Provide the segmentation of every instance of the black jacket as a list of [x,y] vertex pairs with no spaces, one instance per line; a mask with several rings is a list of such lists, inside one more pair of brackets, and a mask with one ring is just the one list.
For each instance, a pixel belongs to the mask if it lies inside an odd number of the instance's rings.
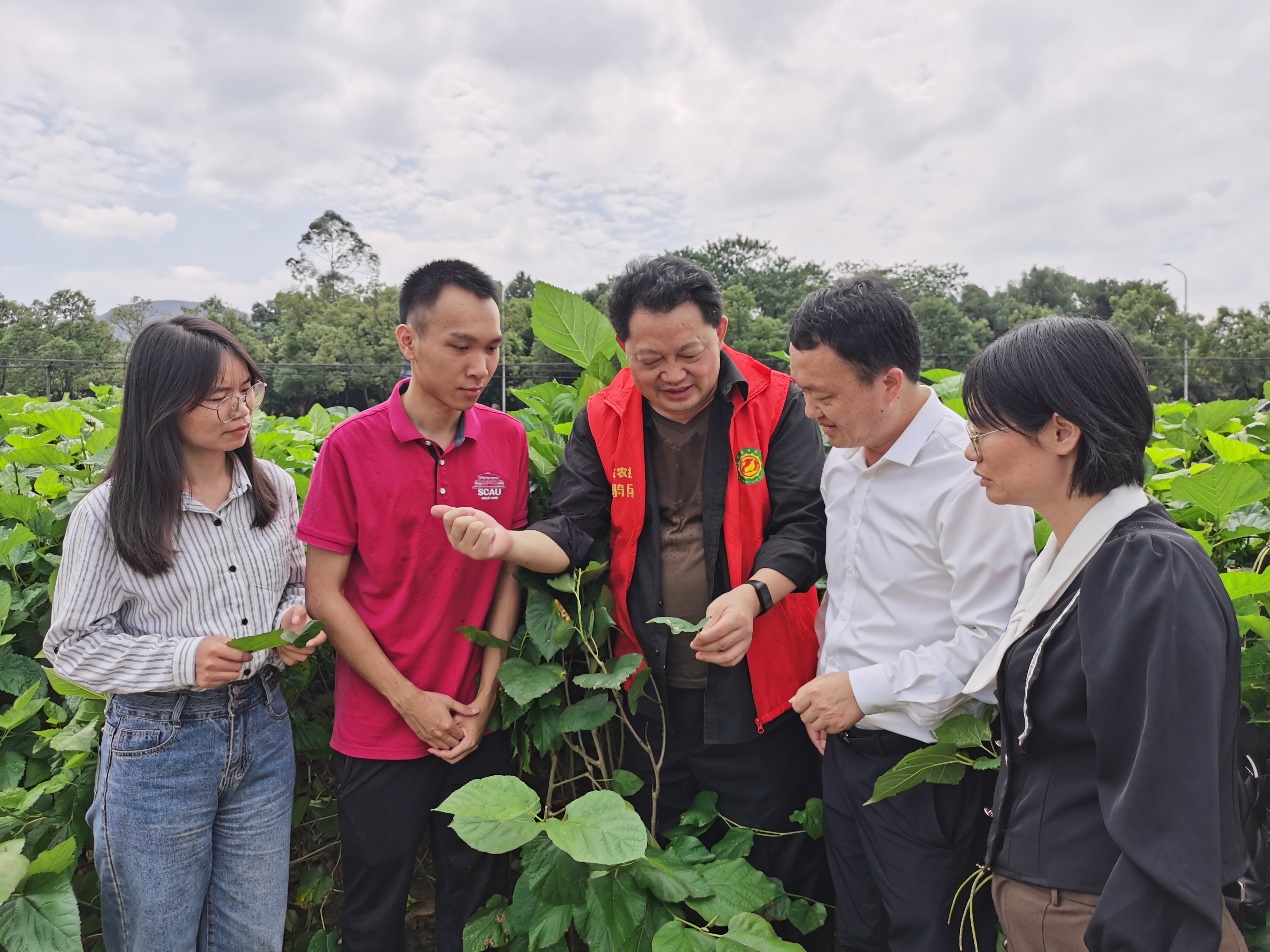
[[1245,864],[1237,801],[1235,736],[1240,704],[1240,636],[1233,609],[1215,567],[1195,540],[1175,525],[1162,507],[1154,502],[1120,522],[1065,594],[1005,655],[997,678],[1004,760],[997,785],[987,861],[995,873],[1039,886],[1102,894],[1085,939],[1090,950],[1217,950],[1221,939],[1222,885],[1237,878]]

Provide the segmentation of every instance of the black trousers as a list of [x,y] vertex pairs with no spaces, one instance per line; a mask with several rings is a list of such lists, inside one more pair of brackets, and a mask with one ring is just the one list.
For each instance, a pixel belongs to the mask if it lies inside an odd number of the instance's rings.
[[[990,802],[994,773],[969,771],[961,783],[951,785],[926,783],[866,807],[876,780],[905,756],[902,742],[894,753],[852,748],[840,735],[829,736],[823,765],[826,841],[835,890],[838,936],[846,952],[956,952],[964,892],[949,923],[954,894],[984,856],[988,819],[984,809]],[[996,919],[985,887],[975,905],[975,925],[981,952],[996,948]],[[973,949],[967,924],[963,948]],[[878,732],[894,740],[898,735]]]
[[334,754],[342,854],[344,894],[341,922],[344,949],[350,952],[397,952],[404,949],[404,916],[418,851],[425,832],[429,836],[435,876],[436,946],[439,952],[462,952],[462,930],[469,917],[495,893],[508,894],[508,858],[482,853],[466,845],[449,826],[451,816],[432,812],[449,795],[472,779],[511,772],[510,755],[505,735],[497,731],[485,737],[478,748],[453,766],[434,756],[410,760],[370,760]]
[[[669,729],[660,777],[660,794],[657,806],[658,834],[674,826],[700,791],[716,792],[719,813],[744,826],[775,832],[800,831],[792,837],[756,837],[748,861],[767,875],[779,878],[789,893],[831,904],[833,895],[822,840],[813,840],[789,819],[791,813],[804,807],[808,798],[820,796],[820,758],[798,717],[790,712],[765,726],[763,735],[739,744],[707,745],[703,739],[704,690],[671,689],[667,700]],[[652,765],[643,749],[627,737],[622,766],[644,779],[644,787],[630,800],[647,824],[651,815]],[[805,937],[787,923],[776,924],[782,938],[800,943],[808,950],[831,949],[833,940],[830,925]],[[660,748],[661,721],[634,715],[631,722],[651,743],[655,754]],[[721,822],[706,838],[707,845],[727,831]]]

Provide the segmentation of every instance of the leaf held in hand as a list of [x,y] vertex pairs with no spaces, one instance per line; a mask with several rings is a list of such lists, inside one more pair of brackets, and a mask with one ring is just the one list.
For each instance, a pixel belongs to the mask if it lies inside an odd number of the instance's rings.
[[228,642],[229,647],[249,653],[257,651],[285,647],[303,648],[325,628],[325,622],[315,620],[308,623],[300,633],[295,633],[285,629],[278,629],[265,633],[233,639]]
[[696,623],[689,622],[684,619],[672,616],[658,616],[648,620],[647,624],[662,624],[667,626],[673,634],[694,633],[703,629],[710,619],[706,618]]

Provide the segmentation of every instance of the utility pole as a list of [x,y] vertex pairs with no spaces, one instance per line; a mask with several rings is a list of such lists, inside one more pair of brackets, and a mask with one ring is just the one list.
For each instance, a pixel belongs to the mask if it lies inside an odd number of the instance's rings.
[[[1189,401],[1189,329],[1184,337],[1183,369],[1184,379],[1184,400]],[[1188,294],[1188,279],[1186,273],[1173,264],[1165,262],[1164,266],[1173,269],[1183,276],[1184,290],[1183,312],[1184,316],[1189,315]]]

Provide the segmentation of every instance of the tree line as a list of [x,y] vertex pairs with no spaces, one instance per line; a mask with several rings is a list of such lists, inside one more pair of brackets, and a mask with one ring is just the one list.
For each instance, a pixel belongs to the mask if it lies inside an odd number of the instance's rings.
[[[790,321],[806,294],[844,276],[868,272],[887,276],[911,305],[921,326],[925,366],[960,368],[994,338],[1025,321],[1051,314],[1077,314],[1111,322],[1135,343],[1162,398],[1181,397],[1185,385],[1192,401],[1259,396],[1270,373],[1270,301],[1253,308],[1221,307],[1211,319],[1184,311],[1162,281],[1080,278],[1057,268],[1036,266],[994,292],[968,281],[968,271],[958,264],[880,263],[853,259],[831,265],[784,256],[769,242],[737,235],[674,251],[711,271],[722,286],[731,346],[764,360],[785,349]],[[380,282],[378,257],[347,219],[329,210],[310,224],[287,263],[295,285],[242,313],[213,296],[186,311],[209,317],[233,331],[268,371],[271,410],[300,413],[312,403],[364,407],[382,399],[400,372],[401,360],[391,333],[397,321],[397,288]],[[156,314],[150,301],[136,297],[98,320],[95,302],[77,290],[66,289],[26,305],[0,296],[0,392],[81,392],[91,383],[119,383],[131,338]],[[569,373],[532,333],[533,278],[521,271],[506,283],[504,299],[505,360],[510,386],[523,386]],[[602,310],[610,281],[605,278],[579,293]],[[499,388],[492,386],[487,398],[499,402]]]

